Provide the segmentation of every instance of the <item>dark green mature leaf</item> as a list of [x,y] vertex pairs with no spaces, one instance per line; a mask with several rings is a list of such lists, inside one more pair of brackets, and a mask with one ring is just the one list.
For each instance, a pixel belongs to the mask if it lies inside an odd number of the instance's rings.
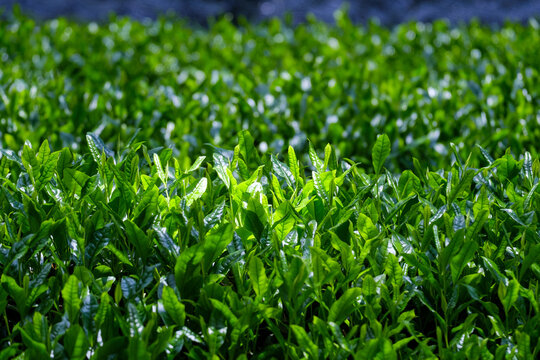
[[178,300],[178,298],[173,289],[167,286],[164,286],[162,292],[162,299],[164,308],[178,326],[183,326],[186,318],[185,306]]
[[26,315],[26,293],[24,289],[18,285],[16,281],[11,277],[2,273],[0,284],[1,283],[3,287],[9,295],[9,296],[13,298],[16,304],[18,310],[22,315]]
[[180,254],[180,250],[179,246],[178,246],[167,232],[165,228],[154,227],[154,230],[156,234],[159,243],[161,247],[165,249],[171,256],[177,258]]
[[87,352],[89,348],[89,343],[88,338],[84,331],[77,323],[69,328],[65,335],[64,339],[64,346],[67,352],[70,359],[85,359]]
[[390,140],[386,134],[381,134],[383,135],[378,135],[377,139],[373,147],[372,154],[372,163],[376,174],[379,175],[386,159],[390,153],[391,147]]
[[229,223],[225,223],[217,227],[215,227],[206,234],[203,246],[205,266],[207,270],[211,267],[214,262],[223,252],[227,246],[232,240],[233,236],[233,226]]
[[159,191],[158,187],[154,185],[149,187],[148,187],[139,200],[132,214],[132,219],[137,219],[148,207],[149,211],[153,212],[155,207],[157,206]]
[[459,252],[453,256],[450,262],[451,271],[452,275],[452,281],[456,284],[463,270],[467,264],[474,256],[479,245],[476,239],[472,239],[468,238],[462,245],[462,247]]
[[145,257],[150,255],[152,244],[151,240],[148,237],[136,224],[129,220],[125,220],[124,223],[128,240],[134,245],[136,250],[141,257]]
[[314,359],[318,358],[319,356],[318,348],[303,328],[299,326],[295,325],[291,325],[291,329],[294,334],[296,339],[302,350],[309,355],[309,358]]
[[519,274],[519,278],[522,279],[526,271],[535,263],[537,263],[540,259],[540,244],[535,244],[530,246],[529,250],[526,255],[522,262]]

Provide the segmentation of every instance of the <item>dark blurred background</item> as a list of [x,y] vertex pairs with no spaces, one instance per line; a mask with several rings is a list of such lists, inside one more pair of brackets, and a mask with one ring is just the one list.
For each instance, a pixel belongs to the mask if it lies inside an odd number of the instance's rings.
[[333,12],[348,3],[350,17],[356,22],[363,23],[372,18],[378,18],[382,24],[391,25],[413,20],[428,22],[436,19],[445,18],[455,23],[476,18],[487,24],[501,24],[506,20],[519,21],[523,22],[532,17],[540,16],[540,0],[444,0],[440,1],[420,0],[363,0],[355,1],[333,0],[42,0],[0,0],[0,5],[9,11],[14,4],[18,4],[24,13],[43,19],[63,16],[85,21],[106,20],[110,13],[125,15],[138,19],[151,18],[170,12],[194,22],[203,23],[210,17],[217,17],[225,13],[229,13],[236,17],[243,16],[252,21],[256,21],[273,16],[281,16],[290,13],[295,23],[303,21],[310,12],[322,21],[333,22]]

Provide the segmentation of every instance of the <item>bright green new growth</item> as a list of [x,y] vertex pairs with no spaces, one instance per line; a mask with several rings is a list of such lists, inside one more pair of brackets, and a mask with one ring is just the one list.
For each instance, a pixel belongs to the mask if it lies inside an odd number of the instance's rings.
[[495,358],[512,354],[534,359],[539,354],[540,322],[538,280],[540,276],[539,194],[539,161],[527,153],[518,160],[510,152],[480,168],[456,161],[450,168],[434,171],[417,162],[414,172],[408,170],[396,175],[382,169],[391,148],[387,135],[379,136],[372,151],[373,168],[340,160],[329,145],[322,160],[312,146],[309,152],[314,172],[298,161],[292,147],[283,162],[280,156],[255,152],[249,144],[250,133],[243,132],[234,153],[216,147],[209,160],[199,156],[191,166],[182,167],[168,149],[148,150],[138,141],[117,152],[110,151],[97,135],[87,136],[90,152],[78,156],[65,149],[53,153],[45,141],[35,156],[31,146],[24,146],[20,156],[5,152],[0,161],[1,247],[0,313],[3,319],[1,356],[80,358],[88,356],[99,359],[114,355],[124,358],[224,357],[284,358],[391,358],[472,357]]

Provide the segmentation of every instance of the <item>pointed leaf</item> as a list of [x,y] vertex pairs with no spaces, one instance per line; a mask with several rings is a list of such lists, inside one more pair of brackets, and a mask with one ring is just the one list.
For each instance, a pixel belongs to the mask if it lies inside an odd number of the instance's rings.
[[333,322],[339,325],[355,310],[359,308],[359,304],[358,299],[363,291],[359,288],[348,288],[345,292],[338,300],[333,303],[330,309],[328,317],[328,322]]
[[390,141],[386,133],[378,136],[373,148],[372,153],[372,161],[375,172],[378,176],[380,173],[386,159],[390,153],[391,147]]
[[162,299],[164,308],[171,317],[175,322],[178,326],[184,326],[185,318],[186,318],[185,307],[179,300],[177,296],[172,288],[164,285],[162,292]]
[[190,193],[186,195],[186,204],[187,206],[191,206],[195,200],[200,199],[203,195],[206,190],[207,186],[207,178],[203,177],[197,183],[193,189]]
[[268,289],[268,278],[267,278],[263,262],[257,256],[253,256],[249,262],[249,266],[248,273],[251,280],[252,285],[255,292],[258,297],[265,295]]

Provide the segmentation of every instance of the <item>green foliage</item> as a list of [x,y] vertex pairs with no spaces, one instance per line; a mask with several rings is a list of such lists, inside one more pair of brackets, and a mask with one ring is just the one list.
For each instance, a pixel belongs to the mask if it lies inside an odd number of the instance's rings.
[[199,30],[170,19],[142,22],[113,18],[105,24],[77,24],[61,18],[41,23],[22,16],[0,19],[0,338],[0,358],[100,359],[117,358],[164,359],[276,358],[389,359],[405,358],[534,359],[540,355],[540,228],[540,162],[538,158],[539,48],[538,22],[523,25],[508,23],[496,31],[476,23],[450,28],[445,22],[403,24],[391,30],[377,26],[357,27],[340,11],[333,26],[311,20],[294,28],[275,19],[258,25],[234,25],[225,18]]
[[[0,18],[0,148],[17,150],[27,141],[36,149],[46,138],[55,149],[69,147],[74,151],[90,152],[97,163],[132,142],[136,133],[150,149],[169,146],[182,167],[188,168],[191,154],[210,155],[207,143],[230,149],[235,148],[237,133],[242,176],[256,164],[257,148],[278,154],[291,145],[307,166],[310,154],[307,138],[319,152],[330,142],[339,156],[366,164],[372,162],[377,173],[383,164],[393,172],[413,169],[413,157],[433,168],[448,168],[454,156],[451,141],[459,155],[464,156],[477,144],[506,164],[501,167],[500,176],[506,177],[515,167],[511,159],[502,156],[508,147],[517,155],[528,151],[536,158],[539,150],[538,101],[540,93],[539,23],[533,19],[527,24],[508,23],[497,29],[474,22],[454,27],[443,21],[425,24],[411,22],[390,29],[371,23],[366,26],[354,26],[343,11],[337,11],[335,25],[328,25],[311,18],[305,23],[293,26],[274,18],[257,25],[244,22],[237,26],[225,17],[211,23],[207,29],[194,28],[171,18],[145,22],[113,17],[108,22],[84,24],[60,18],[42,22],[18,15]],[[477,167],[482,155],[476,152],[471,160]],[[316,162],[312,164],[319,173],[321,164]],[[370,156],[375,143],[377,157]],[[248,128],[250,135],[240,136]],[[391,143],[392,153],[386,154]]]
[[[156,358],[191,357],[232,357],[259,353],[261,357],[316,358],[474,357],[476,353],[490,358],[504,352],[534,359],[540,348],[539,304],[540,253],[538,173],[508,153],[475,169],[457,159],[450,168],[433,171],[418,164],[415,168],[395,175],[382,168],[389,149],[385,140],[376,140],[373,170],[338,159],[329,145],[322,160],[312,146],[310,155],[315,172],[304,172],[291,147],[288,152],[288,166],[276,156],[257,152],[249,147],[249,132],[239,136],[250,150],[228,157],[226,150],[215,148],[211,162],[200,156],[187,171],[167,149],[150,152],[135,142],[118,153],[95,150],[102,142],[97,135],[87,137],[90,152],[73,156],[65,149],[53,153],[45,141],[36,154],[28,144],[22,148],[20,162],[16,156],[2,156],[4,174],[0,201],[2,221],[0,309],[4,324],[1,347],[3,354],[42,357],[78,358],[110,356]],[[44,178],[40,175],[52,158],[55,162]],[[527,153],[522,159],[538,161]],[[44,179],[40,187],[31,179]]]

